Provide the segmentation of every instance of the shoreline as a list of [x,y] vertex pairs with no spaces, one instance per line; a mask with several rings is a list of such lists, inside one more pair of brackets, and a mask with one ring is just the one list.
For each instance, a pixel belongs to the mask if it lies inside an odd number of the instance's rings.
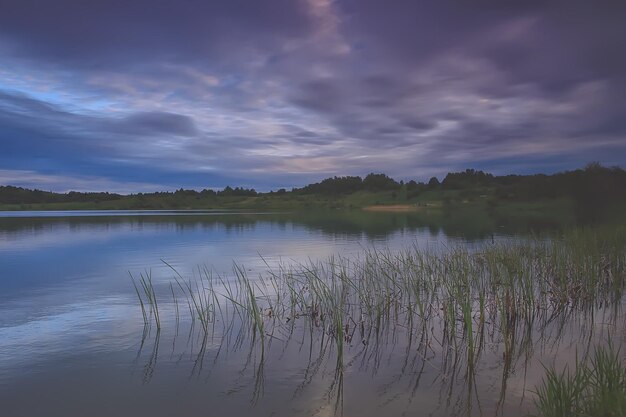
[[418,211],[426,207],[424,207],[413,204],[396,204],[394,205],[373,205],[367,206],[363,208],[364,211],[383,212],[407,212]]

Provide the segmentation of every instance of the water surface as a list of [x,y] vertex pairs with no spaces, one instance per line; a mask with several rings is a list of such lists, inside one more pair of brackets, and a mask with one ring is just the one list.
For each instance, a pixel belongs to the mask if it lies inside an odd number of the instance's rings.
[[[528,391],[542,376],[540,363],[508,370],[514,377],[502,379],[502,351],[495,344],[484,356],[474,393],[466,393],[462,376],[442,373],[445,364],[433,354],[435,348],[409,344],[413,337],[399,328],[381,335],[373,349],[357,338],[347,343],[342,374],[337,376],[336,348],[321,333],[299,328],[289,335],[273,335],[262,350],[234,319],[231,330],[215,325],[209,338],[200,338],[189,322],[175,323],[173,302],[162,302],[163,332],[151,328],[146,335],[139,305],[129,275],[151,274],[160,297],[165,300],[176,270],[183,277],[197,277],[204,267],[227,282],[233,279],[233,263],[240,265],[253,277],[279,264],[305,263],[334,256],[352,258],[372,247],[394,250],[411,246],[440,249],[461,245],[475,246],[528,238],[538,227],[529,222],[499,224],[495,221],[432,217],[416,214],[395,214],[354,212],[293,214],[210,211],[121,211],[117,212],[9,212],[0,214],[0,401],[4,414],[12,416],[134,415],[159,416],[188,415],[329,415],[372,416],[383,415],[522,414],[528,410]],[[581,335],[575,322],[558,345],[574,347]],[[537,359],[549,360],[556,351],[538,345]],[[602,337],[602,315],[584,323],[600,328],[596,337]],[[575,348],[559,350],[565,357],[575,355]]]

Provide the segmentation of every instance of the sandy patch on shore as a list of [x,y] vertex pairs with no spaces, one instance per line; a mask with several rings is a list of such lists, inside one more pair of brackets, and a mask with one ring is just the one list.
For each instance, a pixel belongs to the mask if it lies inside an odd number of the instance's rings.
[[412,204],[398,204],[396,205],[373,205],[365,207],[364,210],[368,211],[387,212],[403,212],[416,211],[422,208]]

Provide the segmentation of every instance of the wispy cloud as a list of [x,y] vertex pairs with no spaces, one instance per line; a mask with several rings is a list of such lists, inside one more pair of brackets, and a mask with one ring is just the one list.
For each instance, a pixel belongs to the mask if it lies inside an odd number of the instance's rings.
[[502,2],[487,0],[465,5],[458,2],[425,0],[412,2],[302,0],[185,2],[120,1],[92,2],[88,8],[79,0],[7,0],[0,17],[0,170],[31,173],[29,185],[68,189],[72,178],[100,178],[91,184],[140,191],[145,186],[161,188],[223,186],[229,183],[262,188],[298,185],[327,176],[381,171],[400,178],[424,178],[451,170],[475,167],[501,172],[535,172],[572,168],[591,160],[623,165],[626,160],[626,108],[622,105],[626,90],[626,25],[626,4],[611,1],[601,8],[586,2]]

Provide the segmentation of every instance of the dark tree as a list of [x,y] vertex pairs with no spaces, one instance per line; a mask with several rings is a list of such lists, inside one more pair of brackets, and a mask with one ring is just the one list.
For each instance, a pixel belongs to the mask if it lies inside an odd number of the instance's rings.
[[384,174],[378,174],[370,173],[365,177],[363,181],[363,185],[364,189],[371,191],[375,191],[396,190],[402,186],[400,184],[391,178]]
[[433,189],[439,187],[440,184],[439,180],[435,177],[431,177],[428,183],[428,185],[429,189]]

